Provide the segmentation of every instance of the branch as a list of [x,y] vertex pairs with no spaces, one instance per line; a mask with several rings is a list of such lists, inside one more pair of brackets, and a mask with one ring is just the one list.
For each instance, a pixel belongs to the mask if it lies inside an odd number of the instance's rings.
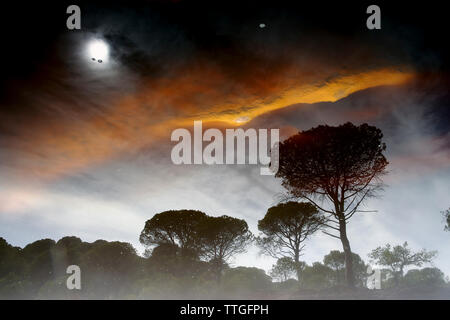
[[306,196],[302,196],[316,206],[318,208],[323,211],[334,215],[335,213],[335,212],[324,209],[321,207],[315,202],[311,199]]
[[340,231],[340,229],[326,224],[324,223],[323,225],[326,227],[333,229],[337,231]]
[[328,235],[329,236],[336,238],[340,240],[341,238],[338,236],[332,234],[325,231],[321,231],[324,233]]
[[357,210],[357,209],[362,202],[365,198],[367,194],[372,190],[368,189],[361,198],[355,206],[349,213],[350,214],[344,215],[345,219],[346,220],[350,219],[354,214]]

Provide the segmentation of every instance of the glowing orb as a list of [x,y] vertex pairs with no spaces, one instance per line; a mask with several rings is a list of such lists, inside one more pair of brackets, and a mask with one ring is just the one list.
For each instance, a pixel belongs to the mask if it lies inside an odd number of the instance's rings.
[[101,63],[104,61],[107,61],[109,53],[109,49],[107,43],[101,40],[92,40],[88,45],[88,53],[92,60]]

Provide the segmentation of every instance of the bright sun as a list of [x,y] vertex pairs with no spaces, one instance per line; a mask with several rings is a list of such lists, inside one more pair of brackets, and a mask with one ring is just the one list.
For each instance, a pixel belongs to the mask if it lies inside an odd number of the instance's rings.
[[91,59],[100,63],[105,62],[106,62],[108,58],[109,50],[107,43],[102,40],[95,39],[97,40],[92,40],[88,45],[88,53]]

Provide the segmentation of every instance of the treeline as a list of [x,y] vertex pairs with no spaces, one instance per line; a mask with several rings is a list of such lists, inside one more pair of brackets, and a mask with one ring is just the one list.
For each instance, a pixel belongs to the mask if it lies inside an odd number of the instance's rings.
[[[139,239],[147,247],[144,256],[140,256],[130,243],[98,240],[90,244],[76,237],[65,237],[57,241],[46,239],[36,241],[22,248],[12,246],[0,237],[0,299],[127,299],[240,298],[293,298],[306,292],[319,294],[324,290],[346,286],[345,271],[345,253],[333,250],[320,261],[309,265],[302,261],[295,261],[297,254],[295,242],[292,246],[275,237],[280,230],[288,237],[298,233],[303,235],[298,245],[302,251],[306,230],[313,231],[319,229],[320,216],[316,210],[304,203],[284,203],[269,209],[265,217],[257,224],[261,233],[258,237],[252,236],[245,221],[227,216],[211,217],[200,211],[184,210],[162,212],[147,221]],[[415,287],[441,287],[447,285],[442,272],[435,268],[412,269],[403,275],[404,269],[415,265],[420,266],[431,261],[436,253],[427,251],[411,252],[406,243],[402,246],[383,246],[372,251],[371,258],[376,263],[384,266],[382,288]],[[256,243],[264,253],[281,256],[268,275],[262,269],[245,267],[230,267],[229,263],[236,254],[245,252],[251,243]],[[367,283],[367,265],[359,255],[353,253],[353,263],[357,288],[365,288]],[[81,290],[68,290],[66,283],[69,276],[66,272],[68,265],[78,265],[81,270]],[[307,222],[314,224],[308,229],[304,229]],[[274,242],[269,247],[269,238]]]

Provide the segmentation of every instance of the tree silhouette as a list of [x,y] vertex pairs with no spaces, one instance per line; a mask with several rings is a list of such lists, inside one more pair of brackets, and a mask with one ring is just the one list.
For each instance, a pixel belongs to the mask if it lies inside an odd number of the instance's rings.
[[11,246],[13,245],[8,244],[6,240],[0,237],[0,280],[6,276],[10,273],[20,268],[21,264],[19,260],[20,248]]
[[306,265],[303,271],[303,276],[301,281],[303,288],[314,289],[320,289],[327,288],[332,286],[333,270],[329,267],[319,262],[315,262],[310,266]]
[[90,249],[83,255],[80,267],[82,271],[84,281],[83,282],[84,286],[93,296],[100,295],[108,298],[112,298],[117,290],[125,291],[130,290],[129,286],[134,278],[138,275],[138,267],[140,258],[136,255],[136,251],[130,243],[116,241],[110,242],[103,240],[97,240],[92,245]]
[[55,245],[55,241],[51,239],[43,239],[34,242],[25,246],[21,253],[26,262],[25,272],[29,281],[33,285],[33,289],[36,289],[46,281],[52,278],[55,273],[54,263],[52,254],[52,250]]
[[366,124],[356,126],[350,123],[334,127],[323,125],[298,133],[280,144],[279,169],[275,176],[282,179],[282,184],[288,192],[288,197],[306,199],[322,211],[329,215],[327,226],[339,234],[325,233],[341,240],[345,256],[347,285],[354,287],[354,276],[350,243],[348,239],[346,226],[347,222],[356,212],[360,212],[359,207],[365,199],[374,195],[382,187],[380,176],[385,173],[385,169],[388,163],[383,153],[386,147],[382,140],[383,135],[380,129]]
[[221,289],[230,296],[232,296],[236,299],[242,298],[242,294],[246,295],[250,293],[260,295],[267,293],[271,287],[271,278],[266,274],[264,270],[254,267],[245,267],[239,266],[239,267],[228,269],[224,274],[221,284]]
[[252,233],[249,231],[247,223],[243,220],[224,215],[219,217],[212,217],[208,216],[204,217],[201,223],[199,223],[197,233],[201,256],[211,262],[217,274],[217,279],[220,280],[220,276],[226,263],[233,255],[245,252],[247,247],[251,242],[253,238]]
[[146,221],[145,226],[140,235],[140,242],[149,249],[164,243],[169,243],[178,246],[184,256],[199,256],[198,229],[198,225],[206,218],[206,214],[200,211],[192,210],[170,210],[155,215],[150,219]]
[[[334,272],[334,279],[335,285],[343,285],[345,278],[345,253],[337,250],[331,250],[330,253],[324,256],[323,263],[326,266],[330,267]],[[355,284],[361,287],[365,285],[367,266],[358,254],[352,253],[353,268],[355,275]]]
[[176,257],[179,252],[179,248],[178,246],[171,243],[161,243],[156,247],[152,250],[151,255],[152,258],[157,259],[166,259],[172,257]]
[[[264,218],[258,221],[258,228],[262,235],[257,238],[257,243],[263,252],[275,258],[289,257],[293,259],[294,263],[299,266],[299,260],[301,252],[304,247],[304,241],[321,227],[324,221],[322,216],[314,205],[305,202],[301,203],[291,201],[286,203],[281,203],[276,206],[269,208]],[[297,276],[300,281],[300,268],[297,268]]]
[[404,268],[413,265],[419,267],[426,263],[431,263],[434,258],[436,257],[437,253],[436,251],[427,251],[424,249],[418,252],[413,252],[408,247],[407,241],[402,245],[398,245],[393,247],[389,244],[387,244],[383,247],[379,247],[373,250],[369,255],[373,262],[378,265],[389,267],[394,278],[395,284],[397,287],[400,281],[403,276]]
[[289,257],[285,257],[278,259],[276,264],[272,266],[270,274],[271,277],[279,280],[284,282],[291,279],[293,275],[297,276],[298,269],[303,270],[306,264],[305,262],[295,263],[293,259]]
[[423,287],[428,286],[428,287],[439,286],[445,285],[446,282],[444,273],[438,268],[424,268],[419,270],[417,269],[410,270],[405,274],[404,281],[406,286],[418,287],[419,286]]

